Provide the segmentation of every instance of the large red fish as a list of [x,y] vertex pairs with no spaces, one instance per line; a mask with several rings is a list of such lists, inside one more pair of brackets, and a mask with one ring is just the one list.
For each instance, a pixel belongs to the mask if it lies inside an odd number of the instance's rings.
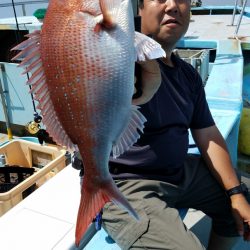
[[78,148],[83,159],[85,173],[81,193],[81,197],[76,226],[76,245],[79,245],[81,238],[96,215],[106,202],[112,201],[124,208],[136,218],[138,218],[136,213],[114,183],[110,175],[108,166],[109,156],[112,151],[114,156],[118,156],[134,144],[139,137],[138,130],[142,131],[145,119],[135,106],[131,105],[131,101],[134,88],[134,63],[136,59],[143,60],[164,56],[164,52],[154,41],[139,33],[134,32],[133,14],[130,0],[51,0],[48,7],[42,30],[28,35],[29,39],[19,45],[15,49],[23,51],[14,59],[22,60],[21,65],[26,67],[26,71],[33,74],[27,83],[32,85],[32,92],[39,103],[38,107],[43,115],[43,122],[48,132],[58,144],[64,145],[70,148]]

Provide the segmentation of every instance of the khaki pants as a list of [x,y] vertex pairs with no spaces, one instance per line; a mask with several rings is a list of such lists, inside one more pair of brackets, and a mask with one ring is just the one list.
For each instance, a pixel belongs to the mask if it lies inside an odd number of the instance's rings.
[[123,250],[130,249],[136,250],[139,249],[160,249],[165,250],[169,249],[184,250],[188,250],[205,249],[195,235],[187,229],[179,216],[177,208],[192,208],[200,210],[212,218],[212,223],[213,231],[219,235],[227,237],[239,236],[231,213],[230,201],[226,196],[224,191],[214,179],[199,156],[194,156],[190,155],[185,164],[184,176],[183,180],[179,185],[175,185],[160,181],[138,179],[140,180],[117,180],[116,184],[137,212],[140,218],[138,222],[125,211],[121,209],[115,204],[109,203],[104,207],[103,216],[103,227]]

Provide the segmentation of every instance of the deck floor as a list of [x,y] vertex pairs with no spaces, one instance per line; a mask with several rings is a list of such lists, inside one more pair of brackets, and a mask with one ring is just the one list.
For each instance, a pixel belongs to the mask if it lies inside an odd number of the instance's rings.
[[[229,39],[234,37],[235,32],[237,23],[239,18],[239,14],[235,16],[234,26],[231,25],[232,19],[232,15],[192,15],[189,29],[184,38],[192,39],[207,40],[224,40]],[[238,39],[245,41],[250,41],[250,18],[243,16],[241,24],[238,33]],[[212,22],[211,20],[212,17]]]

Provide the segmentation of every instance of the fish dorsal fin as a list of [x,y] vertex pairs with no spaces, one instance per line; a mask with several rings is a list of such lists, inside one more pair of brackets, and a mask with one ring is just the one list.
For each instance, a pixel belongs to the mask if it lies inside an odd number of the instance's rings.
[[11,50],[21,50],[18,55],[11,60],[18,60],[22,61],[19,66],[25,67],[25,73],[31,72],[31,76],[27,82],[27,84],[31,85],[31,90],[29,91],[33,94],[34,98],[38,103],[37,108],[41,110],[41,113],[43,117],[42,123],[45,125],[48,132],[58,144],[71,148],[76,148],[73,144],[63,128],[57,115],[50,97],[49,89],[48,85],[46,81],[46,77],[42,63],[41,55],[40,40],[40,31],[35,31],[27,35],[28,39],[16,46]]
[[96,17],[97,23],[96,28],[95,26],[95,31],[100,31],[102,26],[106,28],[109,29],[115,28],[117,19],[121,3],[121,0],[99,0],[101,12],[102,14]]
[[126,151],[137,141],[140,136],[139,131],[143,132],[144,126],[145,121],[146,123],[146,119],[140,111],[139,111],[137,106],[133,105],[132,104],[131,115],[129,122],[127,126],[122,133],[119,138],[115,145],[113,145],[112,154],[113,152],[113,157],[116,158],[120,155]]
[[136,61],[144,61],[158,58],[165,57],[166,57],[166,53],[165,52],[162,48],[161,45],[151,38],[141,33],[137,32],[135,32],[135,39],[134,43],[136,52]]

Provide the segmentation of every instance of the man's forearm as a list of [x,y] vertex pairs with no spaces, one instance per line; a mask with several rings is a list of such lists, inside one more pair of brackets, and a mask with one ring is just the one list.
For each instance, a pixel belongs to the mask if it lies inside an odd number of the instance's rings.
[[211,127],[200,130],[193,131],[193,136],[195,141],[201,152],[201,153],[209,168],[214,175],[217,180],[221,183],[225,190],[230,189],[240,184],[240,183],[234,169],[226,146],[225,141],[216,126]]

